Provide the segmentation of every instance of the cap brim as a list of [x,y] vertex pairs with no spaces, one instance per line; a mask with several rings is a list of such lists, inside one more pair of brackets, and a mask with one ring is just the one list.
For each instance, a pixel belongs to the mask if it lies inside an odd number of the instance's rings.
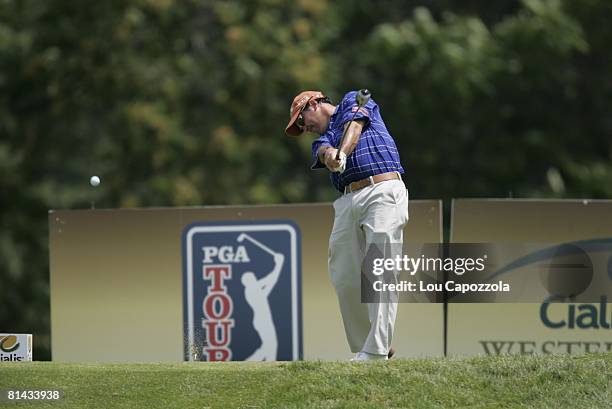
[[295,137],[301,135],[303,132],[295,123],[301,111],[299,109],[291,118],[287,126],[286,125],[285,133],[286,135]]

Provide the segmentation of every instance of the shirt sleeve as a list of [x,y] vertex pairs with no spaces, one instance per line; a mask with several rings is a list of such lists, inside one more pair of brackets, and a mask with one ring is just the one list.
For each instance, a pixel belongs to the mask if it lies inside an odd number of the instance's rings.
[[364,121],[364,128],[370,123],[370,110],[374,109],[375,103],[370,99],[364,107],[359,107],[355,99],[357,92],[355,91],[351,91],[344,96],[341,105],[341,119],[342,129],[344,129],[345,124],[349,122],[354,116],[354,120],[360,120]]
[[312,149],[313,163],[310,169],[319,169],[326,168],[325,164],[324,164],[319,160],[318,153],[319,148],[323,146],[332,146],[329,139],[327,133],[322,135],[312,143]]

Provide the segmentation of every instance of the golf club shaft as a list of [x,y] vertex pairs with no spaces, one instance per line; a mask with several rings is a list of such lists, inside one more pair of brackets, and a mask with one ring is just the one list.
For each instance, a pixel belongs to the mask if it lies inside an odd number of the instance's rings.
[[276,253],[268,247],[257,240],[245,233],[243,233],[243,237],[251,242],[255,245],[259,247],[263,250],[274,256]]
[[341,149],[345,139],[346,135],[360,108],[366,105],[370,98],[370,92],[366,89],[360,89],[356,95],[357,108],[354,113],[351,119],[346,126],[343,131],[338,148],[336,155],[336,160],[340,160],[340,155]]

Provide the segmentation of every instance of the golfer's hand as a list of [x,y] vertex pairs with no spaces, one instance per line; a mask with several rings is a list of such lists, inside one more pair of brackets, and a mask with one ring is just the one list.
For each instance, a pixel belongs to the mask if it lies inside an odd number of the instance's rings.
[[283,254],[277,253],[274,256],[274,261],[276,265],[281,264],[283,263],[285,258]]
[[342,166],[343,162],[342,158],[336,161],[336,157],[338,150],[334,148],[330,148],[325,151],[325,155],[324,162],[326,166],[330,171],[334,172],[339,171]]

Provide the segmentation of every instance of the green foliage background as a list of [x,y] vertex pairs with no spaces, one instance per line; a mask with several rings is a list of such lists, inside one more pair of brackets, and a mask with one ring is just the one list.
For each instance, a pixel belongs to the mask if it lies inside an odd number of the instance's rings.
[[[612,30],[612,3],[607,0],[536,0],[512,1],[458,0],[400,1],[296,0],[210,1],[139,0],[99,2],[0,0],[0,331],[35,333],[37,359],[49,359],[47,209],[99,207],[168,206],[332,201],[335,195],[324,172],[309,172],[311,138],[290,139],[282,135],[291,100],[301,89],[321,89],[337,101],[350,89],[370,88],[399,147],[412,198],[492,197],[612,197]],[[103,184],[94,190],[86,183],[91,175],[100,175]]]

